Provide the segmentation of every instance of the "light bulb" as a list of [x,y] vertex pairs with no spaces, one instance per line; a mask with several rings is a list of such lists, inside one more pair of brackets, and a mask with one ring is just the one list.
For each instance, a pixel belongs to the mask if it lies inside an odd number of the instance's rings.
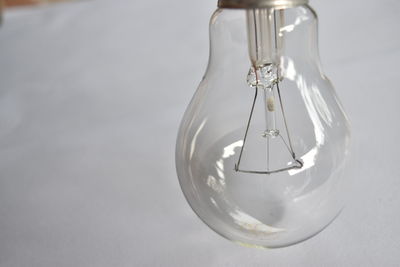
[[189,204],[202,221],[219,234],[241,244],[271,248],[291,245],[307,239],[318,233],[333,221],[342,209],[344,200],[343,192],[348,180],[344,174],[345,163],[349,151],[350,133],[347,118],[331,84],[322,71],[319,60],[317,40],[317,20],[315,12],[308,6],[307,0],[219,0],[219,7],[213,15],[210,24],[210,58],[206,73],[189,106],[186,111],[179,130],[176,149],[176,167],[181,187]]

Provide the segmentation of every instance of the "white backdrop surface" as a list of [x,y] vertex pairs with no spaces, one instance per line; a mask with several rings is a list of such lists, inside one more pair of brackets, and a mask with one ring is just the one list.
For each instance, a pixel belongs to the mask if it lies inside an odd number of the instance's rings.
[[400,101],[399,67],[400,57],[400,2],[395,0],[310,1],[320,17],[320,51],[326,73],[332,80],[352,122],[354,143],[354,158],[350,170],[353,180],[350,201],[341,215],[331,226],[315,237],[301,244],[282,249],[264,250],[241,247],[222,238],[207,228],[190,209],[181,192],[175,172],[174,159],[175,138],[180,119],[204,72],[208,57],[208,20],[216,6],[216,1],[183,0],[165,1],[93,0],[37,7],[7,10],[0,31],[0,266],[271,266],[400,266],[400,165],[398,161]]

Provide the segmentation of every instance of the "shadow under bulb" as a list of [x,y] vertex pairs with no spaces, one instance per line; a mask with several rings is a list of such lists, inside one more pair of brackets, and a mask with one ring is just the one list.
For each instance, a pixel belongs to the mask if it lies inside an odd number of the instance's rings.
[[178,135],[176,149],[176,167],[181,187],[189,204],[202,221],[219,234],[235,242],[246,245],[272,248],[288,246],[306,240],[322,230],[333,221],[340,212],[344,203],[343,189],[349,181],[344,174],[345,161],[349,153],[350,134],[349,123],[332,85],[322,71],[318,55],[316,14],[308,5],[306,0],[219,0],[219,7],[212,16],[210,24],[210,58],[206,73],[183,117]]

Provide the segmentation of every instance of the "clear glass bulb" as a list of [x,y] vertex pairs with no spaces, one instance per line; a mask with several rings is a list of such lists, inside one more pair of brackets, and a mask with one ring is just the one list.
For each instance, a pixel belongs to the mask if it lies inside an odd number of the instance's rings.
[[242,244],[272,248],[286,246],[306,240],[324,229],[339,213],[343,206],[343,190],[347,182],[343,172],[349,149],[350,135],[349,125],[345,114],[330,82],[322,72],[319,60],[317,40],[317,20],[314,12],[307,4],[290,8],[228,9],[218,9],[211,18],[210,29],[211,46],[209,64],[205,75],[189,106],[186,111],[179,130],[176,149],[176,164],[179,181],[185,196],[193,210],[208,226],[221,235],[231,240]]

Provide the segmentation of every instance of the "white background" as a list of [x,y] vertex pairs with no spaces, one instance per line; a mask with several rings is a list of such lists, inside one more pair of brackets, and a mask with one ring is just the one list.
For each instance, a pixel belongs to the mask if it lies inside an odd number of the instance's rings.
[[333,82],[351,120],[354,140],[354,160],[349,168],[353,178],[351,199],[343,213],[331,226],[315,237],[301,244],[282,249],[264,250],[241,247],[222,238],[206,227],[190,209],[181,192],[175,172],[174,159],[175,138],[180,119],[204,72],[208,57],[208,20],[216,6],[216,0],[145,0],[141,1],[115,0],[94,0],[31,8],[7,10],[0,31],[0,266],[302,266],[400,266],[400,169],[399,158],[400,72],[400,2],[396,0],[311,1],[320,18],[320,50],[324,69]]

